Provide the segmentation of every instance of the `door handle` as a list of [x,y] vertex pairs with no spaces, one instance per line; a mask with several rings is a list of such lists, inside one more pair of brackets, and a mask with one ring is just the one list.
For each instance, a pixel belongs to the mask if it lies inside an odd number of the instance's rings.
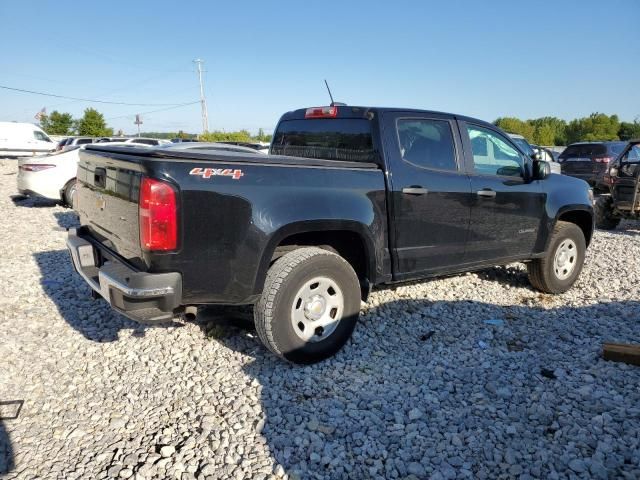
[[490,198],[494,198],[496,197],[496,193],[494,190],[488,189],[484,189],[477,191],[477,195],[481,197]]
[[411,187],[406,187],[402,189],[402,193],[404,194],[413,195],[423,195],[428,193],[428,190],[425,188],[417,186],[413,186]]

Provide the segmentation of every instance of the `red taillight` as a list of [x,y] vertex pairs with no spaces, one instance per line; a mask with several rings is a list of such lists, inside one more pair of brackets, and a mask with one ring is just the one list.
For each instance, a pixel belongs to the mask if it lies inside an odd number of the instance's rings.
[[329,106],[327,107],[316,107],[308,108],[305,113],[305,118],[333,118],[337,117],[338,111],[338,106]]
[[141,182],[140,190],[139,205],[140,240],[142,249],[148,251],[168,251],[177,249],[177,210],[176,193],[173,187],[168,183],[158,180],[144,177]]
[[19,166],[19,170],[20,169],[24,171],[36,172],[56,167],[56,165],[46,164],[24,164]]
[[597,163],[609,163],[611,160],[612,162],[612,157],[595,157],[594,160]]

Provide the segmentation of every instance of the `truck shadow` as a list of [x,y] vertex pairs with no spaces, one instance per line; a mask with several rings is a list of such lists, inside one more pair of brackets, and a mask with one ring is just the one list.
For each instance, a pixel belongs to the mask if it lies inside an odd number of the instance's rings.
[[[352,339],[336,357],[315,365],[297,367],[276,358],[263,347],[247,324],[246,313],[207,313],[199,318],[202,330],[228,347],[252,357],[243,370],[261,384],[261,407],[266,420],[262,433],[276,462],[301,478],[403,478],[413,473],[416,478],[427,478],[439,472],[445,478],[513,476],[517,470],[544,479],[553,471],[568,471],[566,450],[579,458],[598,458],[611,478],[634,474],[634,453],[627,447],[640,427],[640,418],[625,409],[640,404],[640,368],[601,360],[602,341],[637,343],[640,329],[640,302],[601,303],[583,307],[501,306],[469,301],[400,300],[365,309]],[[605,430],[592,419],[604,416],[610,421]],[[604,440],[608,445],[604,451],[595,452]],[[234,314],[242,321],[236,325]]]
[[69,209],[69,210],[62,212],[54,212],[54,216],[59,226],[65,230],[71,228],[80,226],[77,213],[73,210]]
[[[143,336],[146,329],[151,327],[142,325],[132,321],[112,310],[110,306],[103,299],[92,299],[91,290],[81,277],[76,273],[66,250],[41,252],[34,254],[34,259],[40,270],[41,276],[40,283],[41,287],[46,294],[55,304],[62,318],[72,327],[89,340],[97,342],[112,342],[118,340],[120,331],[125,329],[133,330],[135,336]],[[173,324],[157,325],[162,328]],[[62,216],[68,212],[62,212]]]

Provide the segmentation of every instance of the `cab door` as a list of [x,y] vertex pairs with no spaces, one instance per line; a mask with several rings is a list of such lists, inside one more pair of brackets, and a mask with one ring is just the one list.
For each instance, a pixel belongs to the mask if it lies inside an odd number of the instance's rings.
[[469,177],[465,172],[462,147],[454,118],[446,115],[425,113],[383,112],[384,145],[388,168],[389,196],[393,234],[391,241],[394,254],[394,277],[399,280],[419,277],[448,270],[463,262],[470,218],[470,203],[471,189]]
[[533,252],[544,215],[545,197],[539,181],[529,179],[530,160],[520,151],[506,135],[487,126],[461,121],[460,128],[467,155],[467,162],[472,192],[471,215],[468,242],[464,261],[469,264],[482,263],[512,258],[526,258]]

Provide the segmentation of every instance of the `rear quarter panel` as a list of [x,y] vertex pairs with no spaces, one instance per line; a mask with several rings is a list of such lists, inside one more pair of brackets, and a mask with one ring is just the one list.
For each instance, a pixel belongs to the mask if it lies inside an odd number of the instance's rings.
[[[312,231],[347,230],[357,232],[365,241],[373,271],[382,275],[384,256],[388,256],[386,226],[385,186],[382,170],[373,169],[270,165],[266,164],[180,161],[165,162],[155,161],[146,165],[149,171],[164,172],[165,176],[180,187],[182,236],[180,250],[174,254],[155,255],[150,260],[151,268],[157,271],[178,270],[183,273],[184,303],[247,303],[253,301],[260,292],[274,250],[280,241],[292,234]],[[236,179],[228,175],[213,175],[208,178],[200,174],[192,174],[194,168],[241,169],[243,175]]]

